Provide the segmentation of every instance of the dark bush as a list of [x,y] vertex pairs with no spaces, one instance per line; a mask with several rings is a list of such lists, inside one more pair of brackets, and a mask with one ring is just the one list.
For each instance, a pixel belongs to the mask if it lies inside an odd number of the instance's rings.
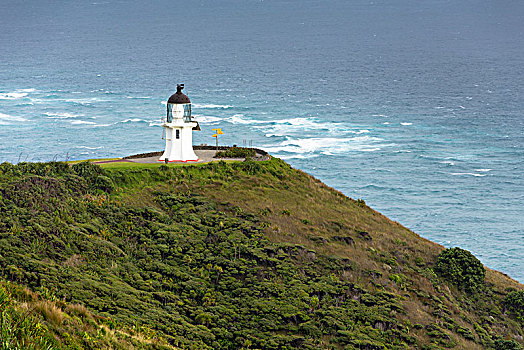
[[91,163],[87,161],[83,162],[81,162],[73,165],[72,168],[76,175],[80,176],[84,178],[89,181],[99,176],[99,175],[103,175],[104,173],[103,169],[99,166]]
[[4,162],[0,164],[0,174],[7,174],[12,172],[15,167],[16,166],[12,164],[7,162]]
[[242,158],[253,157],[256,155],[256,151],[254,149],[248,148],[233,147],[225,151],[218,151],[215,157],[218,158]]
[[494,348],[497,350],[522,350],[523,348],[521,345],[513,340],[497,339],[494,343]]
[[242,162],[241,169],[245,172],[252,175],[259,173],[261,171],[261,167],[259,163],[258,165],[258,162],[254,161],[250,158],[246,158],[246,160]]
[[114,189],[114,185],[113,181],[109,177],[101,175],[97,177],[94,183],[94,188],[98,189],[107,193],[111,193]]
[[514,291],[509,293],[506,297],[504,301],[505,307],[510,311],[515,314],[519,321],[524,322],[524,289],[519,291]]
[[438,256],[434,271],[441,277],[449,282],[466,291],[472,293],[478,291],[484,287],[485,270],[481,262],[472,254],[468,251],[457,247],[443,250]]

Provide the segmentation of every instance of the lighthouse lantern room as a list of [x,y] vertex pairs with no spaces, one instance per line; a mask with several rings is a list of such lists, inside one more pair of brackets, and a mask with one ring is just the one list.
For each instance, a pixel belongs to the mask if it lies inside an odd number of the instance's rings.
[[179,162],[198,161],[198,157],[194,152],[192,144],[192,133],[193,129],[200,130],[198,122],[192,120],[191,111],[191,102],[187,95],[183,94],[182,91],[184,84],[177,84],[177,92],[170,97],[167,102],[167,113],[166,117],[162,119],[162,125],[164,129],[164,133],[166,142],[165,151],[158,160],[164,162]]

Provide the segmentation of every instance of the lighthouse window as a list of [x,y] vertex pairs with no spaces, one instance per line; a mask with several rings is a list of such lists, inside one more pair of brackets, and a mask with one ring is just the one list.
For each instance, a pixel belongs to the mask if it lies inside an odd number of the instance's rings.
[[180,130],[177,129],[176,131],[175,129],[176,139],[180,139]]
[[172,109],[173,105],[169,104],[167,106],[167,122],[170,123],[172,122],[173,118],[172,113]]
[[191,120],[191,104],[185,104],[184,107],[184,119],[186,122],[190,122]]

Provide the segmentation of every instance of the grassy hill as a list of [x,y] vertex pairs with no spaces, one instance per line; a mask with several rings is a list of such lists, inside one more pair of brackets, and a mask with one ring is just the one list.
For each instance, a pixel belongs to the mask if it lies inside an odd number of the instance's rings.
[[[14,320],[25,314],[40,333],[25,332],[21,326],[9,334],[12,344],[43,338],[41,347],[35,340],[34,348],[79,348],[280,349],[440,349],[522,349],[524,320],[524,287],[504,274],[483,267],[468,251],[448,249],[427,240],[369,208],[363,200],[353,200],[278,159],[261,162],[218,162],[190,166],[107,163],[103,168],[90,164],[38,163],[0,164],[0,277],[0,322]],[[2,306],[2,289],[8,301]]]

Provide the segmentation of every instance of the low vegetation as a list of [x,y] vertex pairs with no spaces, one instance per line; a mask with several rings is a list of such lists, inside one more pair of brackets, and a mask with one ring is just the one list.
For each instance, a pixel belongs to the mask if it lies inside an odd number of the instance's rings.
[[468,251],[456,247],[454,248],[446,249],[439,254],[434,269],[437,274],[450,283],[455,285],[459,288],[471,293],[475,293],[483,289],[486,286],[484,282],[486,273],[484,267],[480,261]]
[[226,150],[217,152],[215,156],[217,158],[250,158],[255,157],[256,153],[255,149],[249,148],[235,147],[231,147]]
[[95,315],[82,305],[67,303],[62,300],[58,300],[51,290],[42,289],[40,293],[34,293],[26,287],[1,279],[0,284],[0,350],[15,350],[19,349],[30,350],[79,349],[174,349],[166,343],[151,329],[138,328],[133,325],[123,325],[110,318]]
[[469,253],[458,248],[445,250],[367,207],[363,200],[355,201],[277,159],[257,163],[248,159],[244,162],[219,162],[188,166],[158,165],[151,167],[126,167],[111,163],[104,168],[87,163],[44,163],[0,164],[0,271],[5,305],[0,310],[10,324],[24,314],[30,322],[9,335],[13,349],[30,339],[43,348],[106,348],[255,349],[520,349],[523,342],[522,286],[501,273],[486,269]]

